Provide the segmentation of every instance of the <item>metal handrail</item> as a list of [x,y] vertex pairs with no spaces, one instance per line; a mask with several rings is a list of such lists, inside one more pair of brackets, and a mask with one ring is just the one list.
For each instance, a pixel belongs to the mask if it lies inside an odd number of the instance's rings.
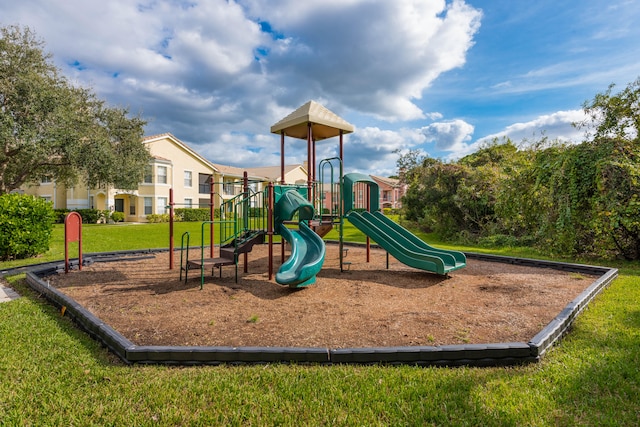
[[[182,274],[183,268],[185,271],[188,266],[189,260],[190,234],[187,230],[182,235],[181,240],[180,263],[180,281],[182,281]],[[183,261],[184,243],[185,237],[186,235],[187,244],[187,248],[185,264],[184,269],[183,266]]]
[[[254,207],[257,211],[258,215],[251,215],[252,201],[259,201],[264,198],[263,192],[257,192],[249,188],[248,190],[224,202],[221,206],[221,228],[220,241],[221,245],[235,239],[237,244],[238,237],[250,231],[266,231],[266,220],[267,212],[262,203],[253,203]],[[230,235],[228,224],[234,224],[232,233]],[[224,220],[231,215],[231,220]],[[223,223],[228,225],[222,228]]]

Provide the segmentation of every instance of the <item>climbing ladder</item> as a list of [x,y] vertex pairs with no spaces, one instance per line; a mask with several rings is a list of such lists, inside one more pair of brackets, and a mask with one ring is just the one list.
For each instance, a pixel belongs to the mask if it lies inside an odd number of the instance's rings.
[[[313,183],[312,195],[309,200],[312,201],[314,208],[314,216],[312,220],[308,221],[308,224],[313,231],[321,237],[323,237],[335,227],[341,225],[341,220],[342,192],[340,182],[340,175],[342,172],[342,165],[339,158],[335,157],[333,158],[324,159],[319,162],[320,180]],[[300,187],[299,192],[306,196],[305,187]],[[334,163],[338,163],[340,169],[334,170]]]

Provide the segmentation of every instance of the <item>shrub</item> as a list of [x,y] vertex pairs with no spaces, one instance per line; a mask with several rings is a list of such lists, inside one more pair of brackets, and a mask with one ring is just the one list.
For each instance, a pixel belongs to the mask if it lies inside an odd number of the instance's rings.
[[115,222],[123,222],[125,217],[124,213],[122,212],[115,211],[111,213],[111,219]]
[[107,209],[108,210],[101,210],[100,212],[99,210],[97,223],[108,223],[111,217],[111,210]]
[[82,218],[82,222],[86,224],[96,224],[101,217],[102,213],[100,210],[92,209],[74,209],[74,211],[78,212]]
[[54,213],[50,202],[29,195],[11,194],[0,195],[0,259],[3,260],[28,258],[46,252],[49,248],[50,239],[53,228]]
[[169,222],[170,217],[169,214],[150,214],[146,216],[147,221],[150,223],[158,223]]
[[182,221],[191,222],[195,222],[210,221],[210,210],[207,208],[175,208],[174,211],[174,219],[178,216],[182,218]]
[[65,209],[54,209],[54,222],[59,224],[63,224],[66,216],[70,211],[71,210]]

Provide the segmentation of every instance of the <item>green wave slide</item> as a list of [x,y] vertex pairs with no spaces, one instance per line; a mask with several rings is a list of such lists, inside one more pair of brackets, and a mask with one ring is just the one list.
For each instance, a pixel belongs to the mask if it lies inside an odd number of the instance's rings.
[[[314,208],[304,197],[293,189],[282,194],[275,206],[275,231],[291,244],[291,253],[289,257],[281,266],[276,274],[276,282],[294,288],[303,287],[315,283],[317,274],[323,266],[326,250],[323,239],[303,221],[313,219]],[[298,230],[287,228],[283,222],[292,220],[297,211],[299,220]]]
[[411,267],[443,275],[466,266],[466,256],[461,252],[434,248],[400,225],[387,218],[380,212],[361,212],[351,211],[346,217],[352,224],[366,235],[370,237],[390,254],[401,262]]

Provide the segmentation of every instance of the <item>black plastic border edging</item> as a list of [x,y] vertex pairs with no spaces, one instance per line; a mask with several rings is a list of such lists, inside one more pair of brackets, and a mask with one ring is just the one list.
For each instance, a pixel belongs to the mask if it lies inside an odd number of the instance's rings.
[[334,364],[406,364],[424,366],[503,366],[535,362],[565,334],[577,316],[597,294],[610,284],[617,277],[618,269],[584,265],[471,253],[466,253],[467,258],[598,275],[598,279],[572,301],[544,328],[528,343],[521,342],[456,345],[329,349],[320,347],[307,348],[289,347],[235,347],[213,346],[196,347],[172,346],[136,346],[73,299],[40,279],[53,271],[50,265],[27,271],[26,280],[35,291],[41,293],[56,306],[65,308],[65,315],[69,316],[92,337],[102,343],[126,363],[188,365],[217,364],[295,363]]

